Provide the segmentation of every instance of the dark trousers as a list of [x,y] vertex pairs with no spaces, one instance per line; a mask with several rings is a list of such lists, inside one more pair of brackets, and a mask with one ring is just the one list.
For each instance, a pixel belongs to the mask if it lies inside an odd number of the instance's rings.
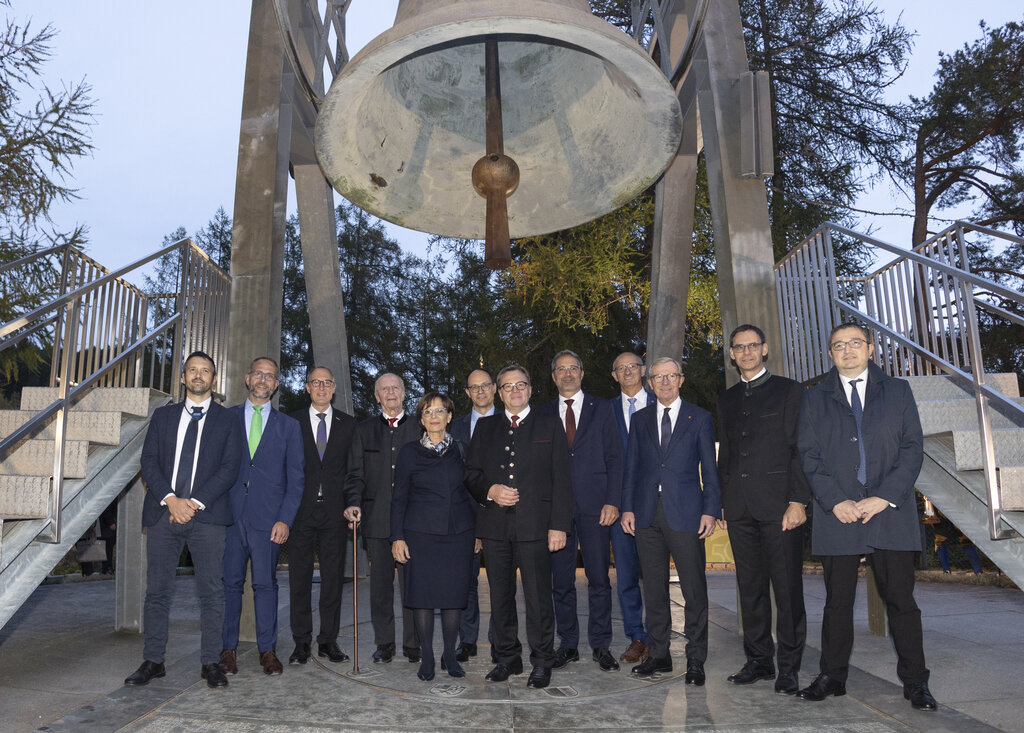
[[248,564],[251,559],[251,582],[254,600],[255,621],[258,652],[275,651],[278,632],[278,597],[277,566],[281,545],[270,541],[270,530],[259,530],[237,521],[227,528],[224,556],[224,619],[222,642],[224,649],[236,649],[238,641],[243,589]]
[[370,570],[370,592],[371,620],[374,631],[375,643],[378,647],[395,644],[396,635],[394,605],[394,587],[396,568],[398,574],[400,598],[403,606],[403,648],[419,649],[420,645],[415,628],[412,610],[404,606],[404,567],[396,563],[391,551],[391,544],[388,539],[374,538],[364,538]]
[[[866,557],[873,570],[879,594],[885,603],[891,636],[898,656],[897,675],[904,684],[927,682],[929,675],[923,652],[923,638],[920,611],[913,597],[916,551],[876,550]],[[846,682],[854,635],[853,614],[860,555],[822,556],[826,594],[822,626],[822,648],[820,671],[835,679]]]
[[728,520],[728,532],[733,551],[742,617],[744,650],[748,661],[771,663],[776,654],[772,636],[772,615],[770,586],[774,590],[777,616],[775,625],[778,642],[778,671],[786,673],[799,672],[806,635],[806,622],[802,578],[803,526],[782,532],[781,521],[759,521],[746,513],[742,518]]
[[487,565],[495,648],[498,661],[507,664],[522,655],[522,647],[518,637],[518,618],[516,606],[516,569],[521,573],[525,600],[527,640],[530,647],[530,661],[533,667],[551,668],[554,660],[554,616],[551,581],[551,553],[548,549],[547,540],[519,541],[515,538],[514,519],[511,515],[507,521],[506,539],[483,539],[483,549]]
[[157,663],[164,663],[168,636],[169,614],[172,601],[178,561],[183,548],[187,545],[193,558],[196,582],[200,603],[201,664],[210,664],[219,661],[224,613],[223,561],[225,546],[225,526],[191,520],[185,525],[169,523],[169,511],[165,509],[156,524],[147,528],[147,586],[144,610],[145,639],[143,656],[145,660]]
[[311,600],[315,548],[319,546],[320,585],[319,600],[320,624],[317,643],[335,642],[339,634],[342,591],[344,579],[347,542],[350,535],[346,525],[316,510],[313,515],[296,521],[290,530],[288,542],[290,606],[290,627],[295,642],[309,644],[312,640],[312,617]]
[[699,538],[697,532],[677,532],[669,526],[660,500],[650,527],[636,530],[636,543],[644,580],[643,586],[644,602],[646,606],[650,656],[659,659],[669,658],[671,611],[669,592],[669,557],[674,561],[684,601],[684,629],[687,640],[685,650],[687,659],[703,663],[707,657],[708,633],[708,600],[705,570],[706,560],[704,540]]
[[577,611],[576,582],[577,546],[582,557],[588,584],[588,641],[592,649],[609,648],[612,639],[611,616],[611,590],[609,577],[610,557],[610,527],[600,526],[598,516],[575,515],[565,548],[552,554],[553,598],[557,632],[562,646],[575,649],[579,644],[579,625]]
[[634,536],[624,532],[619,521],[612,525],[610,534],[616,572],[616,588],[626,636],[632,641],[648,642],[648,636],[644,624],[642,595],[640,585],[640,565]]

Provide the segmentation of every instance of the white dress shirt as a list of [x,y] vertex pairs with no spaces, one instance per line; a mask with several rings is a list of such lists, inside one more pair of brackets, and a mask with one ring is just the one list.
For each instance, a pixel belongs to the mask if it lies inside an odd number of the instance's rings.
[[741,376],[741,381],[747,383],[754,381],[758,379],[767,372],[766,368],[762,366],[762,368],[755,376],[750,379],[747,379]]
[[854,378],[862,380],[856,386],[859,395],[862,408],[865,406],[866,386],[868,370],[866,369],[855,377],[851,378],[846,377],[840,374],[839,377],[845,393],[848,403],[852,405],[852,387],[851,382]]
[[[318,432],[320,421],[319,415],[321,411],[317,410],[311,405],[309,410],[310,422],[314,439],[315,440]],[[333,408],[330,404],[324,412],[325,416],[324,420],[326,428],[326,436],[325,441],[329,439],[331,429]]]
[[[196,403],[189,398],[183,403],[176,438],[174,468],[171,479],[171,487],[176,486],[180,458],[187,428],[192,421],[192,407],[202,407],[202,416],[198,421],[196,443],[191,474],[192,478],[189,487],[190,495],[195,478],[197,465],[205,422],[212,400],[212,395],[202,402]],[[166,498],[176,495],[173,491],[167,494],[161,502],[161,505],[166,505]],[[206,509],[204,505],[196,500],[201,509]]]
[[634,399],[634,413],[639,410],[647,406],[647,393],[642,389],[631,397],[624,392],[620,392],[622,414],[624,418],[626,428],[628,433],[631,425],[630,404],[629,400]]
[[[673,432],[680,412],[682,401],[678,396],[673,403],[667,407],[669,415]],[[656,422],[658,434],[659,446],[662,438],[661,432],[663,416],[666,406],[658,402],[656,405],[657,410],[656,417]]]
[[558,398],[559,410],[559,415],[564,427],[566,426],[566,419],[568,408],[565,401],[571,399],[575,425],[577,429],[580,427],[580,419],[582,408],[583,394],[580,390],[570,397],[562,397],[560,394]]
[[[522,424],[522,421],[529,415],[531,407],[528,404],[518,415],[518,423]],[[513,417],[513,413],[511,413],[507,410],[505,410],[505,415],[507,419],[511,422],[511,418]]]

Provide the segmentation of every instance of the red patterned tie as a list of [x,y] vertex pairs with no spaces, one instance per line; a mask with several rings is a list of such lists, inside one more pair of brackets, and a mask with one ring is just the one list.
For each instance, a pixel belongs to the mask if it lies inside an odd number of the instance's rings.
[[511,423],[511,427],[514,429],[517,428],[517,424],[519,419],[519,415],[512,415],[510,418]]
[[565,402],[566,406],[565,429],[568,445],[571,447],[573,443],[576,432],[576,424],[574,412],[572,407],[573,401],[572,399],[566,399]]
[[389,423],[389,427],[393,428],[396,427],[397,422],[399,418],[385,418],[387,419]]

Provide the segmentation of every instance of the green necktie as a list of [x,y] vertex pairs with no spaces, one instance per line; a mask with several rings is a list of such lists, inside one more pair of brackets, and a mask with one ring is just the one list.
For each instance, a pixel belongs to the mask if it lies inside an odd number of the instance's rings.
[[250,425],[248,442],[250,457],[254,456],[260,442],[262,434],[262,405],[253,405],[254,413]]

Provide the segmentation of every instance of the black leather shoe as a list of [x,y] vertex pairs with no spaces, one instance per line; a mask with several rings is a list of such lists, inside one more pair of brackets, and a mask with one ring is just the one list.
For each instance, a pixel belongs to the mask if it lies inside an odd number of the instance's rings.
[[403,655],[407,658],[410,663],[419,663],[421,660],[421,650],[418,648],[403,646]]
[[703,663],[695,660],[687,660],[687,670],[685,676],[685,684],[695,686],[703,686],[706,680]]
[[780,672],[777,677],[775,683],[775,690],[776,694],[793,695],[799,691],[798,677],[796,672]]
[[527,688],[541,689],[546,687],[550,684],[551,676],[551,669],[543,667],[534,667],[529,676],[527,683]]
[[456,656],[457,661],[462,662],[468,661],[470,657],[475,657],[477,654],[477,644],[463,643],[459,647]]
[[514,659],[510,664],[499,663],[486,675],[485,679],[490,682],[503,682],[507,680],[509,676],[522,674],[523,670],[522,659]]
[[649,656],[647,660],[632,668],[631,673],[635,676],[645,678],[651,677],[656,673],[668,673],[673,671],[673,666],[671,658],[667,657],[659,659]]
[[934,711],[937,709],[937,703],[930,691],[926,682],[904,685],[904,697],[911,702],[912,707],[919,710]]
[[796,693],[796,697],[806,700],[815,702],[824,700],[827,696],[842,696],[846,694],[845,683],[834,679],[821,672],[808,687],[801,690]]
[[288,660],[289,664],[306,664],[311,656],[311,649],[309,643],[297,643],[293,651]]
[[227,687],[228,681],[226,676],[218,663],[210,663],[202,666],[201,674],[201,678],[206,680],[208,687],[213,688]]
[[395,655],[395,648],[393,644],[379,645],[372,656],[373,663],[390,663]]
[[748,660],[740,671],[728,677],[727,681],[736,685],[747,685],[752,684],[760,680],[771,680],[775,678],[775,672],[774,665],[770,662],[766,664],[755,660]]
[[148,684],[152,678],[160,678],[165,676],[165,668],[163,663],[156,663],[146,660],[140,666],[134,673],[124,680],[124,685],[135,686],[143,686]]
[[570,662],[579,661],[580,657],[577,648],[560,647],[556,651],[552,668],[561,668],[565,666]]
[[324,643],[318,643],[318,656],[327,658],[334,663],[341,663],[349,660],[349,656],[340,649],[336,641]]
[[618,663],[608,648],[599,648],[593,650],[592,659],[598,663],[600,668],[604,671],[614,671],[620,668]]
[[465,672],[463,668],[456,658],[456,659],[450,662],[446,660],[444,656],[441,657],[441,667],[442,671],[447,671],[450,677],[459,678],[465,677]]

